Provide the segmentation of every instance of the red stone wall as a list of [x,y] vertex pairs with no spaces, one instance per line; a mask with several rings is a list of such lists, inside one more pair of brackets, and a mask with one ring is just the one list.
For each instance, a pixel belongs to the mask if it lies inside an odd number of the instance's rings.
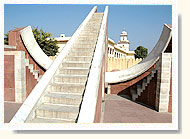
[[9,31],[8,36],[9,34],[8,40],[8,44],[12,46],[16,46],[16,50],[15,48],[14,51],[25,51],[25,58],[29,59],[29,63],[32,64],[33,64],[34,68],[34,70],[38,70],[41,72],[38,74],[43,75],[45,71],[36,61],[35,63],[35,61],[31,55],[29,53],[25,47],[20,34],[20,30],[24,29],[24,27],[22,28],[18,28],[14,30]]
[[145,86],[145,90],[141,93],[141,97],[140,95],[136,100],[138,102],[140,102],[148,106],[153,108],[154,110],[155,108],[156,94],[157,78],[157,73],[155,73],[154,76],[150,82],[146,88]]
[[102,89],[102,78],[103,66],[101,69],[101,73],[99,85],[98,94],[96,107],[96,111],[95,116],[94,123],[99,123],[101,119],[101,112],[102,98],[102,92],[103,94]]
[[15,71],[14,55],[5,55],[4,58],[4,100],[7,101],[15,101],[15,78],[14,73],[15,73],[14,69]]
[[128,89],[131,85],[132,86],[144,78],[151,73],[152,69],[156,67],[155,66],[154,64],[152,67],[142,74],[135,78],[131,80],[124,82],[117,83],[111,84],[110,85],[110,90],[111,88],[110,92],[111,94],[126,95],[126,92],[128,96],[130,93],[128,93]]
[[37,80],[36,80],[34,75],[31,73],[30,74],[30,69],[29,71],[28,67],[26,67],[26,97],[28,97],[31,92],[36,85],[37,84]]

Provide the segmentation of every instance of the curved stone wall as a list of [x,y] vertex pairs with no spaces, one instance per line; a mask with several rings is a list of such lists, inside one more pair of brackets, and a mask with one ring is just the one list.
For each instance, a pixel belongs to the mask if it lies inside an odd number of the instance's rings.
[[35,61],[42,67],[46,70],[49,68],[53,61],[44,53],[38,44],[35,39],[32,31],[31,26],[27,26],[27,27],[23,29],[20,31],[21,37],[26,48]]

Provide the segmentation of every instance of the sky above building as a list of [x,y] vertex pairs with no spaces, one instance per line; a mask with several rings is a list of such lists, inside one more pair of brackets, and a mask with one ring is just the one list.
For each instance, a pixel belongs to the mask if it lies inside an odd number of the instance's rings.
[[[164,24],[172,24],[172,5],[128,5],[122,4],[124,5],[109,5],[108,26],[108,32],[109,38],[113,39],[117,43],[120,38],[120,34],[124,27],[128,35],[128,39],[130,42],[130,50],[134,50],[140,45],[148,48],[149,53],[155,45],[159,38]],[[53,37],[58,37],[62,34],[66,34],[66,36],[71,36],[76,30],[88,14],[95,5],[85,4],[69,4],[71,5],[63,4],[29,4],[4,4],[4,32],[6,33],[11,30],[15,27],[24,27],[29,25],[37,27],[53,34]],[[103,12],[105,8],[105,5],[98,5],[98,12]]]

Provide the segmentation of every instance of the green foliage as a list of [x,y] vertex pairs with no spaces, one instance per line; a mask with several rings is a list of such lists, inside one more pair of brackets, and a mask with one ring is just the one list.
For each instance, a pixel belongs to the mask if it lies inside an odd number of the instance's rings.
[[3,35],[5,36],[4,39],[4,44],[8,45],[8,33]]
[[32,31],[37,42],[41,48],[47,56],[55,56],[58,51],[57,41],[52,38],[48,39],[46,39],[52,36],[52,34],[51,33],[45,32],[41,29],[39,31],[38,27],[32,27]]
[[138,46],[135,51],[136,55],[134,56],[137,58],[145,58],[146,57],[148,53],[148,49],[143,47],[144,46]]

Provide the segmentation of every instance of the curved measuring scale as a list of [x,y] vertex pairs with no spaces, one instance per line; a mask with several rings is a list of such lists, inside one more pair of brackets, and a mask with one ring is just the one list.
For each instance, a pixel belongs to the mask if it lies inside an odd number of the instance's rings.
[[23,40],[25,46],[28,51],[35,61],[42,67],[46,70],[49,68],[53,61],[44,53],[38,44],[35,39],[32,31],[31,26],[27,26],[27,27],[20,31],[22,40]]
[[164,52],[170,41],[172,34],[172,29],[166,24],[164,24],[163,30],[159,39],[157,43],[153,49],[148,56],[139,63],[136,65],[129,68],[125,70],[113,72],[106,72],[105,79],[106,83],[116,83],[126,81],[134,78],[140,75],[146,71],[157,62],[161,53]]

